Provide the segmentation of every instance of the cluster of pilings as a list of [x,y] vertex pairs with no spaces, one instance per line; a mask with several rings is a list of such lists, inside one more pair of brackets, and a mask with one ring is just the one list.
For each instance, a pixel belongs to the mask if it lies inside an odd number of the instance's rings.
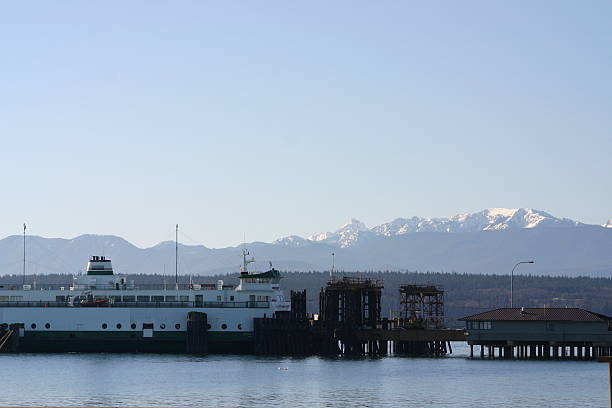
[[340,328],[375,328],[380,325],[381,307],[381,294],[383,286],[382,281],[373,279],[344,277],[330,280],[325,287],[321,289],[319,300],[319,319],[332,324]]
[[[418,329],[440,329],[444,327],[444,291],[440,286],[430,285],[401,285],[399,289],[400,295],[400,306],[399,315],[391,321],[393,327],[407,330]],[[411,356],[442,356],[453,352],[449,341],[431,339],[427,341],[397,341],[393,343],[393,353]]]
[[340,353],[348,355],[387,355],[388,345],[386,340],[373,338],[365,340],[357,338],[354,334],[354,330],[373,329],[380,328],[382,324],[381,319],[381,296],[383,285],[382,281],[365,278],[354,278],[345,277],[330,280],[325,287],[321,289],[319,300],[320,310],[319,319],[326,325],[334,328],[334,332],[338,342]]
[[339,353],[338,343],[335,339],[333,326],[309,319],[306,310],[306,291],[291,291],[291,312],[276,312],[274,317],[254,318],[254,354],[305,355],[335,355]]
[[399,341],[393,342],[393,350],[394,354],[410,356],[434,356],[439,357],[444,356],[448,353],[452,353],[452,348],[449,341],[432,340],[430,341]]
[[208,354],[208,329],[207,314],[202,312],[195,312],[193,311],[188,313],[186,340],[186,352],[190,354]]
[[319,294],[319,318],[310,318],[306,313],[306,292],[291,292],[291,312],[277,312],[274,318],[256,318],[254,324],[254,349],[257,354],[303,354],[362,356],[383,356],[392,354],[411,356],[443,356],[451,352],[450,341],[465,340],[465,332],[442,329],[443,315],[443,292],[440,288],[406,285],[401,288],[404,309],[399,318],[391,320],[381,318],[381,296],[383,285],[380,280],[344,277],[330,280]]
[[581,343],[515,343],[502,342],[490,344],[478,343],[470,343],[470,358],[475,358],[475,347],[481,359],[492,359],[496,358],[505,359],[550,360],[594,360],[604,356],[612,356],[612,347],[608,345],[604,346],[587,342]]

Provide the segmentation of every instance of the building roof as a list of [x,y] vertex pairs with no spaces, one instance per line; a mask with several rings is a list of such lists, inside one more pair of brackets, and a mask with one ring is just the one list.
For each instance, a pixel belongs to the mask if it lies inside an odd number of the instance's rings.
[[485,320],[492,321],[567,321],[592,322],[611,321],[612,317],[577,308],[501,308],[461,318],[458,320],[471,321],[481,321]]

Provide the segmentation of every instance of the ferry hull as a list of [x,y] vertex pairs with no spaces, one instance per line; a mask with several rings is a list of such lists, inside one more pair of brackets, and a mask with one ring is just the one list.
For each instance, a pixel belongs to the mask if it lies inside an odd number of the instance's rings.
[[[37,333],[25,333],[24,337],[20,338],[19,351],[24,352],[118,352],[135,353],[139,352],[152,353],[186,353],[186,332],[162,333],[155,333],[153,337],[145,337],[140,333],[134,333],[98,331],[76,332],[48,331]],[[209,353],[253,353],[253,334],[249,332],[227,332],[221,333],[207,332]]]

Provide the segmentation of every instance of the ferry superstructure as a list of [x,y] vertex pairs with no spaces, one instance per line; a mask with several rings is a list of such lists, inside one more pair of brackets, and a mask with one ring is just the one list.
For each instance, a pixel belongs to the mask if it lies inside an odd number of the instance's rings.
[[290,311],[290,303],[286,301],[279,285],[280,273],[273,268],[264,273],[248,273],[246,251],[237,286],[225,285],[222,280],[215,284],[172,284],[169,288],[158,285],[154,288],[136,285],[125,277],[114,273],[111,260],[101,256],[92,256],[87,265],[86,274],[75,276],[72,284],[68,287],[36,288],[26,285],[20,287],[0,286],[0,324],[20,324],[20,351],[122,351],[185,352],[188,312],[206,312],[209,350],[213,352],[248,352],[252,348],[253,330],[253,319],[259,317],[272,317],[277,311]]

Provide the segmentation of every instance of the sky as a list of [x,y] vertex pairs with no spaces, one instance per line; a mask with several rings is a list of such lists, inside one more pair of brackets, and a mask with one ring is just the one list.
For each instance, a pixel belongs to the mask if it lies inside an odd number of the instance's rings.
[[493,207],[529,207],[589,223],[602,224],[612,216],[612,3],[605,1],[426,2],[316,1],[303,2],[107,1],[3,2],[0,7],[0,237],[21,233],[24,221],[33,235],[70,238],[86,233],[118,235],[143,248],[173,238],[177,222],[187,243],[223,247],[246,241],[269,241],[292,234],[304,236],[335,229],[353,217],[373,226],[403,216],[441,217]]

